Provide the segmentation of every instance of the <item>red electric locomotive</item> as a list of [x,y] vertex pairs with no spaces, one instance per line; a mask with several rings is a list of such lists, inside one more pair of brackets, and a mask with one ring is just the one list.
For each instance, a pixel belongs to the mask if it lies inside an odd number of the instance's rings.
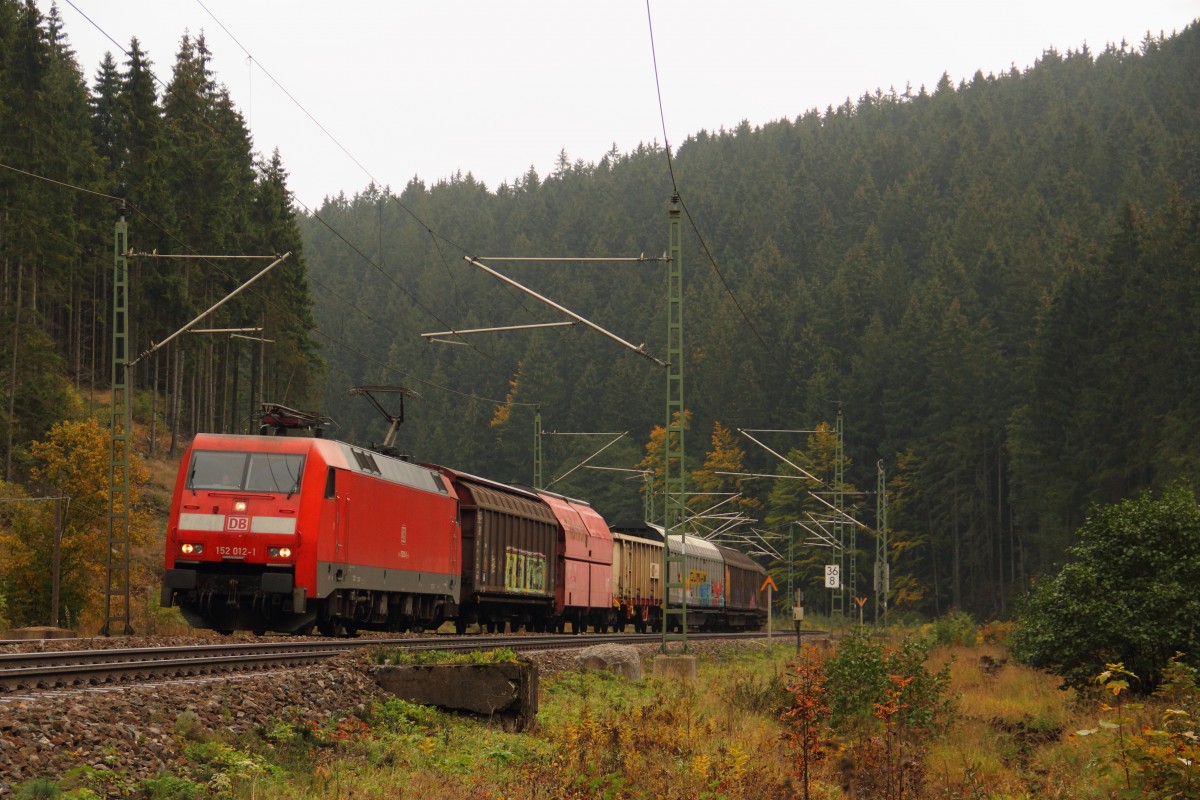
[[[655,540],[612,533],[600,514],[585,502],[549,492],[511,486],[435,465],[420,465],[398,456],[392,444],[401,416],[387,415],[391,426],[385,443],[368,449],[320,437],[319,417],[265,404],[262,434],[316,427],[316,436],[198,434],[181,461],[168,522],[162,606],[178,606],[190,625],[228,633],[237,630],[347,635],[361,629],[394,631],[432,629],[451,619],[461,634],[472,623],[491,632],[507,627],[534,631],[624,628],[632,620],[639,631],[662,625],[662,532]],[[758,628],[766,611],[759,587],[766,571],[747,557],[698,539],[688,539],[688,623],[711,628]],[[355,392],[401,391],[394,387],[362,387]],[[677,588],[667,602],[681,602]]]
[[305,632],[315,627],[328,636],[363,629],[401,630],[433,626],[456,614],[460,594],[461,552],[458,501],[447,479],[437,471],[340,442],[320,438],[198,434],[181,463],[168,524],[162,605],[178,605],[189,625],[227,632],[235,630]]

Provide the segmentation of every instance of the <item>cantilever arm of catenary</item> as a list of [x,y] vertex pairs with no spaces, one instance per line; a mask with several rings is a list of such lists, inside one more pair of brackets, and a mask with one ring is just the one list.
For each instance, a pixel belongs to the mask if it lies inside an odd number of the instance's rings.
[[211,307],[161,342],[153,343],[151,347],[141,353],[131,361],[126,366],[131,367],[147,356],[155,352],[181,334],[186,332],[212,313],[221,306],[248,287],[276,266],[291,256],[290,250],[278,258],[243,284],[235,289]]
[[545,488],[548,488],[569,475],[581,467],[585,466],[587,463],[628,434],[628,430],[616,435],[613,439],[591,455],[565,473],[552,480]]
[[635,346],[616,335],[606,330],[577,314],[496,271],[472,257],[464,256],[465,261],[487,272],[502,281],[524,292],[598,332],[608,337],[665,368],[669,365],[645,351],[645,343]]

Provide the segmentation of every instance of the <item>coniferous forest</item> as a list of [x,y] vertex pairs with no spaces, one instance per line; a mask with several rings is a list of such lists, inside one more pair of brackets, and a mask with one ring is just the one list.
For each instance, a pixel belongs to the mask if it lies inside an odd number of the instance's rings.
[[[880,90],[763,125],[697,132],[666,150],[658,141],[591,159],[561,153],[555,169],[490,188],[468,174],[331,196],[317,209],[301,209],[288,198],[286,154],[257,152],[242,116],[209,68],[205,39],[182,36],[176,54],[144,54],[137,45],[99,65],[79,65],[55,12],[47,19],[19,0],[0,0],[0,430],[7,481],[22,482],[30,448],[57,420],[90,412],[111,379],[113,226],[122,210],[130,231],[130,346],[135,354],[166,338],[259,270],[265,263],[165,256],[293,255],[206,321],[202,328],[260,327],[268,343],[220,335],[183,335],[133,367],[134,420],[169,431],[169,456],[199,430],[250,431],[261,399],[329,415],[331,436],[364,444],[382,440],[387,422],[349,388],[368,384],[409,387],[398,444],[415,457],[505,481],[532,483],[536,437],[544,453],[544,484],[591,502],[615,525],[636,525],[662,511],[638,471],[660,465],[667,381],[662,366],[583,325],[433,336],[423,334],[565,321],[567,316],[464,260],[478,260],[662,360],[666,357],[668,212],[673,194],[681,199],[686,443],[695,511],[739,509],[774,540],[770,568],[826,604],[820,567],[829,557],[797,523],[822,516],[826,491],[841,490],[847,511],[873,531],[885,478],[892,608],[934,615],[957,607],[985,617],[1005,616],[1032,581],[1056,568],[1092,507],[1200,479],[1200,56],[1200,27],[1093,50],[1046,51],[1034,66],[928,87]],[[876,539],[863,529],[854,538],[858,594],[870,594]],[[825,484],[794,480],[798,466]]]

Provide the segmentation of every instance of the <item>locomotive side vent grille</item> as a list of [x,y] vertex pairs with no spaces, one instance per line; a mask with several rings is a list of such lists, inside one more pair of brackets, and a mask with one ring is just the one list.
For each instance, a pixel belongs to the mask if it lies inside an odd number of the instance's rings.
[[377,475],[381,475],[381,471],[372,455],[368,452],[356,449],[351,450],[361,470]]

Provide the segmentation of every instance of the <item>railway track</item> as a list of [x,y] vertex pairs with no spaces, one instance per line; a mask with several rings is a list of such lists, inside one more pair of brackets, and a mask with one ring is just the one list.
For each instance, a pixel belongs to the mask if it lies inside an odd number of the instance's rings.
[[[40,690],[133,681],[147,681],[299,666],[317,663],[342,653],[374,647],[389,647],[416,650],[473,651],[505,647],[520,651],[578,648],[602,643],[645,644],[661,641],[660,634],[508,635],[406,637],[402,638],[322,639],[156,647],[84,649],[43,652],[0,653],[0,692]],[[735,634],[688,634],[696,640],[766,638],[762,632]]]

